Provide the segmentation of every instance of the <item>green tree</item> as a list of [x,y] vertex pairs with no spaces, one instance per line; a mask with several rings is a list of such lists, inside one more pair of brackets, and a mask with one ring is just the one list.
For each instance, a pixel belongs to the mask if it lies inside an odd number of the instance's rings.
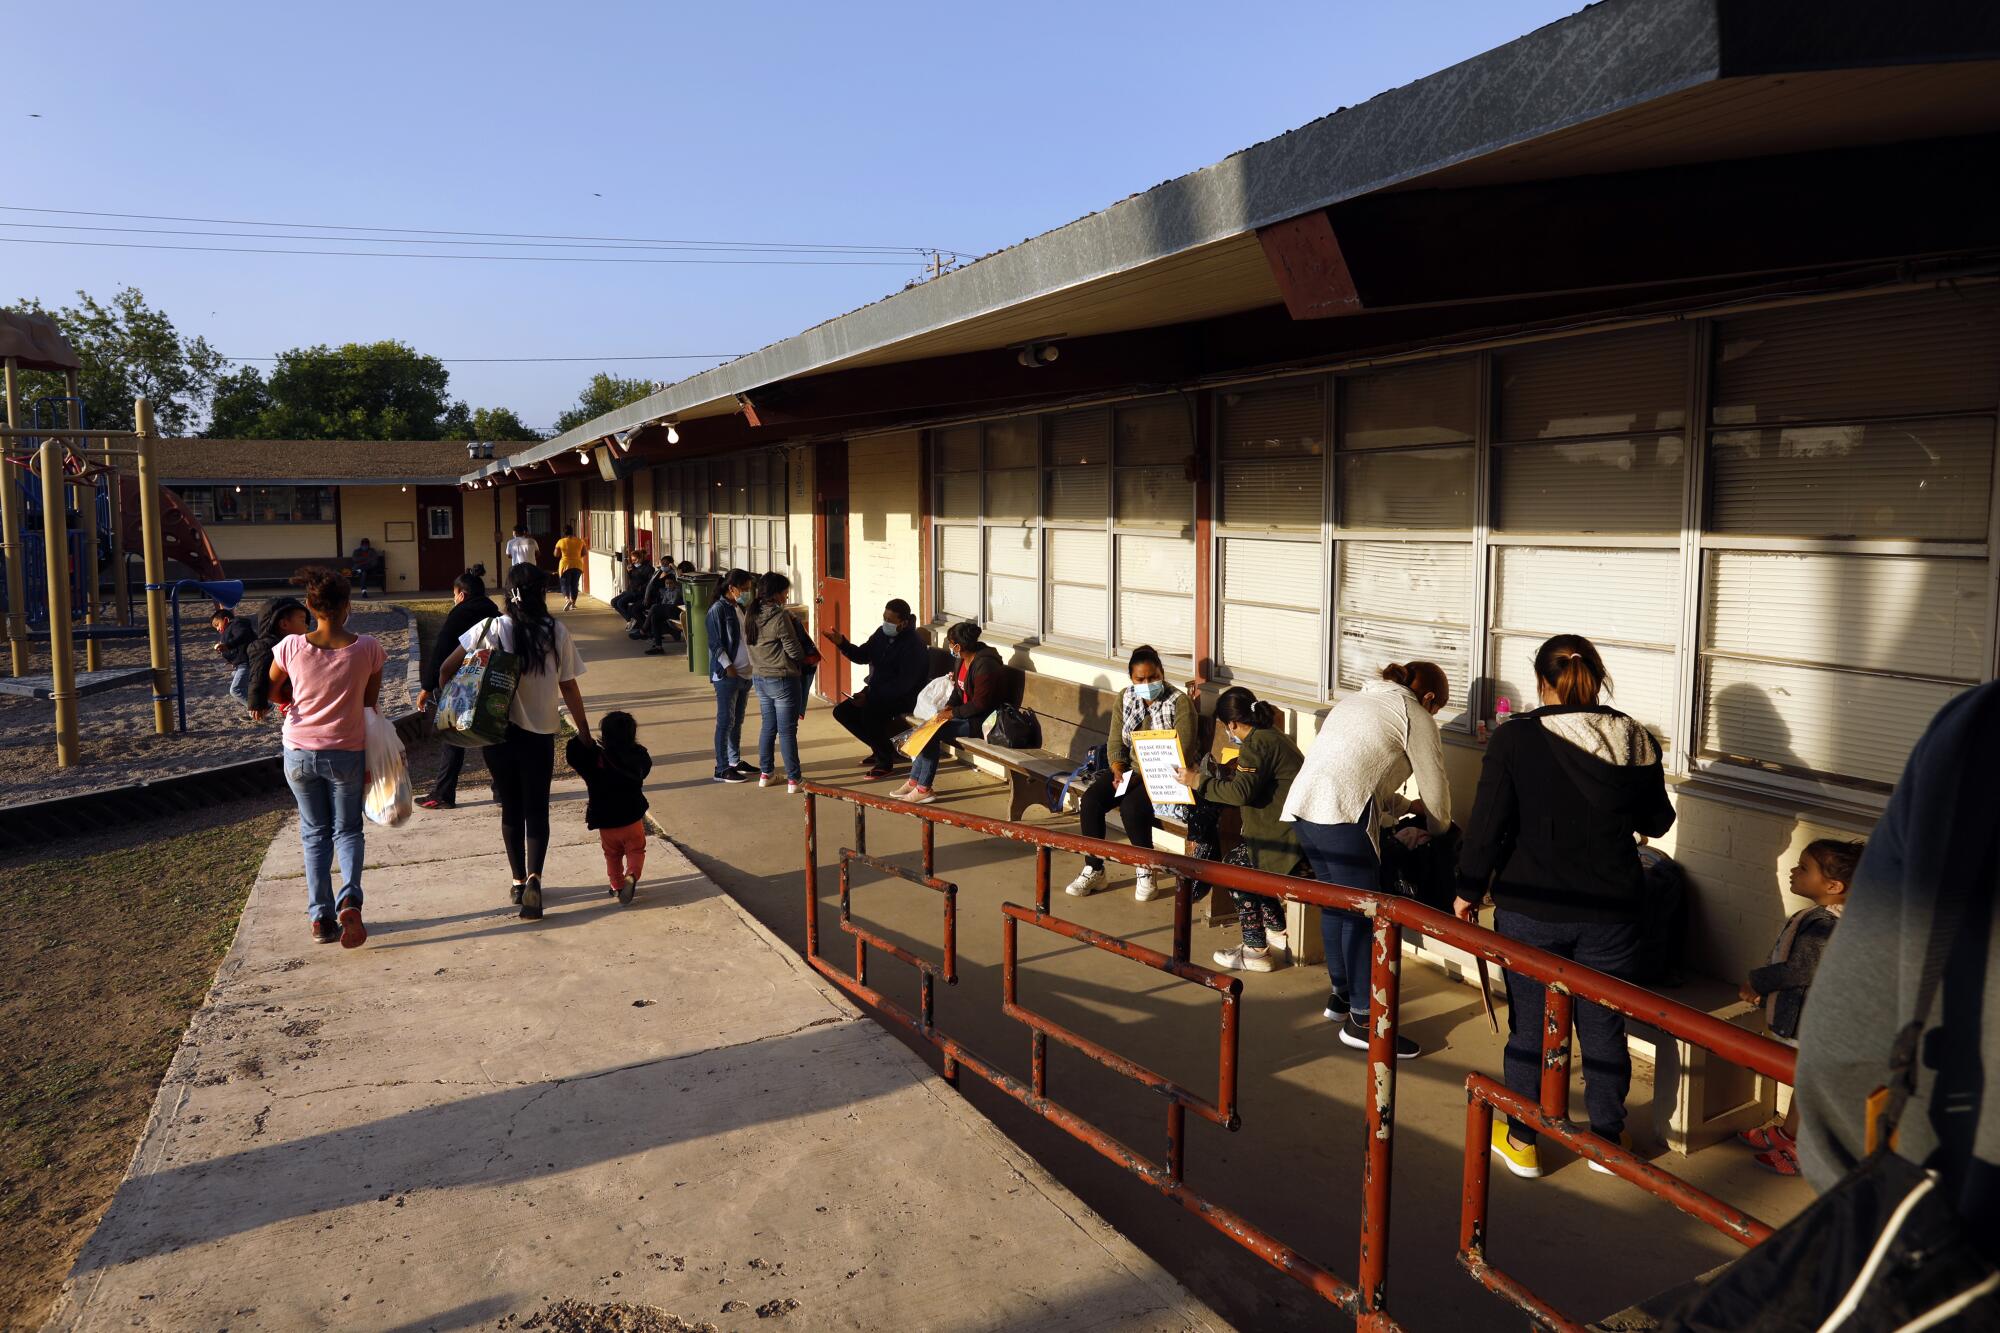
[[541,433],[526,425],[512,409],[502,407],[469,409],[463,402],[452,404],[447,414],[442,438],[490,441],[540,441],[543,437]]
[[[29,297],[11,308],[51,316],[80,357],[79,389],[89,425],[129,430],[133,423],[133,400],[141,395],[151,401],[160,430],[171,437],[190,434],[202,418],[212,390],[227,363],[202,337],[183,337],[166,314],[149,306],[139,289],[124,286],[105,305],[79,290],[76,305],[51,310]],[[24,377],[23,400],[66,393],[61,375],[33,371]]]
[[604,414],[648,396],[656,390],[655,384],[650,380],[624,378],[600,371],[593,376],[579,396],[576,405],[564,411],[555,422],[554,434],[559,435]]
[[268,377],[248,368],[233,375],[222,385],[209,434],[216,437],[279,439],[443,439],[453,405],[447,393],[449,375],[442,362],[393,339],[366,344],[320,345],[283,352]]

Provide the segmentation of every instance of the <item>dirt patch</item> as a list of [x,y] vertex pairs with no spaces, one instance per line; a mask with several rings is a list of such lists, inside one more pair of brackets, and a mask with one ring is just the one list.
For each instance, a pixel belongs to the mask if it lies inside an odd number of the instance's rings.
[[245,898],[289,801],[281,791],[269,799],[240,802],[170,821],[135,825],[0,860],[0,1064],[10,1076],[0,1083],[0,1328],[36,1327],[42,1322],[76,1253],[112,1197],[143,1128],[157,1088],[192,1012],[199,1006],[231,939]]
[[[277,714],[257,724],[227,692],[231,670],[212,650],[215,638],[202,604],[182,607],[181,639],[187,694],[188,731],[156,736],[150,688],[138,683],[82,699],[79,728],[82,763],[70,769],[57,768],[53,739],[53,707],[48,702],[0,695],[0,805],[126,785],[280,750]],[[349,628],[378,637],[386,653],[381,700],[383,713],[393,716],[414,706],[416,681],[408,660],[412,638],[411,617],[399,604],[355,602]],[[100,669],[145,666],[149,658],[144,638],[100,643]],[[45,645],[36,645],[29,673],[46,674],[51,670]],[[262,613],[266,599],[245,599],[238,612],[253,617]],[[84,661],[80,647],[75,659],[79,671]]]
[[503,1318],[499,1327],[506,1329],[538,1330],[542,1333],[718,1333],[717,1326],[708,1322],[691,1323],[671,1313],[654,1307],[622,1303],[597,1303],[563,1300],[523,1319]]

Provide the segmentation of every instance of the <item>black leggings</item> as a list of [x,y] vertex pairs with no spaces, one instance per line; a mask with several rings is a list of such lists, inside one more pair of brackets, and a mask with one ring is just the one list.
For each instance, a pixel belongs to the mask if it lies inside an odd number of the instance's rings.
[[541,874],[549,838],[549,806],[555,756],[555,735],[532,732],[510,722],[505,741],[483,748],[501,814],[502,834],[512,876],[517,881]]
[[[1107,836],[1107,813],[1115,805],[1119,808],[1126,835],[1133,847],[1150,850],[1153,844],[1154,816],[1152,801],[1139,774],[1134,770],[1123,798],[1115,795],[1115,780],[1108,768],[1099,772],[1085,790],[1080,803],[1080,830],[1084,836],[1102,839]],[[1102,869],[1102,858],[1086,857],[1086,864],[1093,869]]]

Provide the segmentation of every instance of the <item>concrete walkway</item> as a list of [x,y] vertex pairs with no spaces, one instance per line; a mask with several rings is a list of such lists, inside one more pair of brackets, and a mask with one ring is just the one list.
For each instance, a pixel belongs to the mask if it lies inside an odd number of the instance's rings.
[[517,1325],[553,1300],[641,1303],[726,1329],[1215,1329],[1219,1321],[884,1032],[853,1009],[669,845],[655,841],[639,901],[623,910],[605,894],[595,836],[584,830],[580,790],[559,787],[544,922],[515,920],[492,806],[480,801],[368,834],[369,943],[355,952],[308,942],[297,837],[288,827],[270,847],[232,948],[170,1069],[127,1179],[75,1268],[51,1326],[57,1329],[455,1329]]

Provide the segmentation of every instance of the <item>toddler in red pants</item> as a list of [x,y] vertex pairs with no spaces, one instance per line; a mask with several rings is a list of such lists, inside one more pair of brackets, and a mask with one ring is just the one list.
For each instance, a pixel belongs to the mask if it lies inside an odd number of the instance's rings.
[[600,718],[596,743],[581,737],[571,739],[564,754],[568,763],[585,781],[588,791],[586,825],[598,831],[605,857],[611,892],[622,905],[631,903],[643,869],[647,836],[644,817],[649,805],[642,786],[653,764],[649,752],[636,741],[636,721],[629,713],[613,711]]

